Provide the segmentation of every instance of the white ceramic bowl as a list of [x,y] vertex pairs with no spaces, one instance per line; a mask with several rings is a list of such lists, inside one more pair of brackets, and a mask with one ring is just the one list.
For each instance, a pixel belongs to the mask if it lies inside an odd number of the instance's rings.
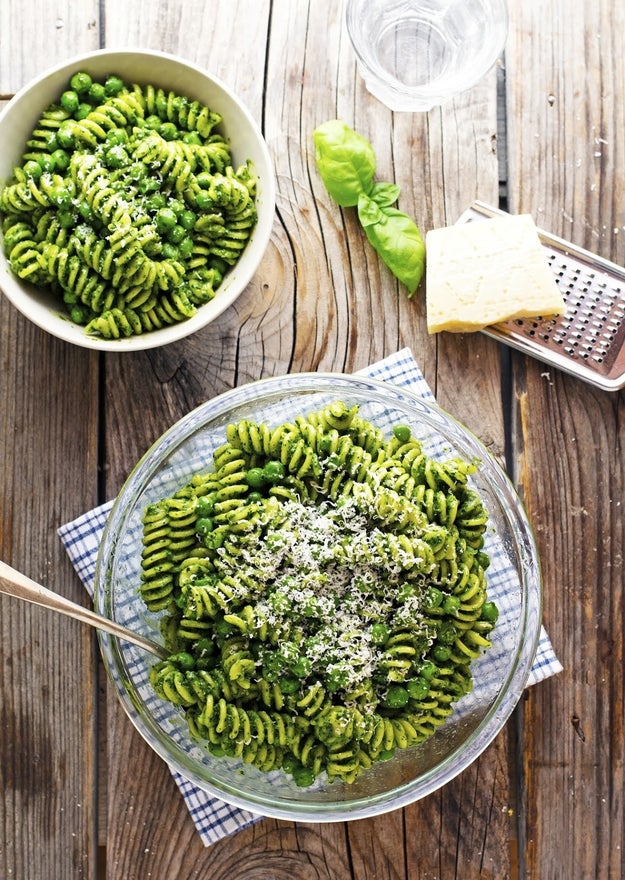
[[436,733],[420,745],[397,750],[394,757],[367,770],[352,784],[337,782],[302,789],[283,771],[266,773],[238,760],[215,757],[192,740],[182,712],[157,697],[148,680],[149,669],[157,660],[141,649],[99,633],[104,659],[115,689],[130,718],[152,748],[181,775],[218,798],[263,815],[313,822],[355,819],[399,808],[440,788],[474,761],[500,732],[521,695],[533,663],[541,625],[541,586],[539,560],[533,536],[521,503],[506,475],[480,442],[461,425],[435,405],[394,386],[356,376],[325,374],[301,374],[258,381],[216,397],[185,416],[157,441],[133,470],[114,505],[102,540],[96,572],[95,601],[98,611],[159,642],[159,613],[148,613],[138,591],[141,581],[142,519],[144,508],[186,485],[193,474],[210,470],[212,452],[224,442],[226,424],[248,418],[274,427],[337,399],[360,407],[360,415],[388,434],[396,423],[408,424],[429,455],[441,461],[457,455],[469,461],[477,457],[482,462],[471,480],[489,511],[490,523],[484,548],[492,558],[487,572],[489,596],[499,607],[499,619],[491,635],[492,645],[472,665],[474,686]]
[[83,327],[70,321],[59,302],[53,295],[22,281],[12,272],[0,240],[0,288],[17,309],[39,327],[59,338],[86,348],[119,352],[152,348],[179,340],[207,325],[233,303],[249,283],[260,263],[270,238],[275,212],[275,186],[273,166],[266,143],[256,122],[240,101],[222,81],[181,58],[154,51],[130,50],[100,50],[74,57],[43,73],[18,92],[0,114],[0,182],[5,183],[11,179],[14,167],[20,165],[25,146],[43,110],[58,99],[73,74],[84,70],[95,78],[117,73],[125,81],[154,85],[203,102],[224,117],[220,130],[231,145],[234,167],[251,160],[258,176],[257,204],[258,222],[238,262],[226,273],[214,299],[198,308],[196,314],[187,320],[135,336],[110,340],[88,335]]

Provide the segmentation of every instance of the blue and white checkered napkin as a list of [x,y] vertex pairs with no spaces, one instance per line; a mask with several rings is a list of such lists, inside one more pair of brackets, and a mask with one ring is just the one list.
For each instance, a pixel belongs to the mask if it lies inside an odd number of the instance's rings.
[[[172,770],[172,772],[203,842],[207,846],[259,820],[260,816],[230,805],[204,792]],[[112,503],[111,501],[58,528],[59,535],[81,580],[91,595],[93,594],[96,560],[102,534]],[[399,352],[371,366],[362,373],[376,379],[400,386],[408,386],[411,390],[424,398],[433,400],[433,396],[410,350],[404,349]],[[561,671],[562,667],[554,653],[544,627],[541,632],[537,653],[527,684],[533,684]],[[493,597],[498,585],[491,585]]]

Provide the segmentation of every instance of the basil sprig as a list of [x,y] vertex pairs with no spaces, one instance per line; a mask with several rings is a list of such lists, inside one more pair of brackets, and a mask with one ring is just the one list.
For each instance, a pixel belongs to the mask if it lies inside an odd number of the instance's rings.
[[376,159],[371,143],[340,120],[330,120],[317,127],[313,134],[317,167],[330,196],[340,207],[357,207],[359,221],[369,242],[390,270],[407,289],[409,299],[414,294],[423,275],[425,264],[425,246],[418,228],[410,217],[393,206],[401,193],[398,184],[374,181]]

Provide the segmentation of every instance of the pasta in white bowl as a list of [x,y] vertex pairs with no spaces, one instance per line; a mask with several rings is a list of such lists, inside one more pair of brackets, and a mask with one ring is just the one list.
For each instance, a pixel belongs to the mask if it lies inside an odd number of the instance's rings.
[[247,286],[262,259],[274,224],[275,188],[271,159],[260,130],[249,112],[222,82],[180,58],[156,52],[101,50],[72,59],[45,73],[17,94],[0,115],[0,216],[0,287],[20,311],[48,332],[82,347],[125,352],[167,344],[197,331],[227,309]]

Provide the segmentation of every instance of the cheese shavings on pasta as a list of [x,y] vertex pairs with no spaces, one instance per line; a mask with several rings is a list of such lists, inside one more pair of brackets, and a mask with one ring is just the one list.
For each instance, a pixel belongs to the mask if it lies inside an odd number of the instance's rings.
[[152,668],[149,679],[159,696],[184,710],[191,733],[215,755],[238,758],[265,771],[280,769],[292,774],[299,785],[310,785],[320,775],[349,784],[373,764],[432,735],[453,711],[453,704],[472,688],[471,663],[489,645],[498,610],[487,598],[486,570],[490,561],[482,546],[488,515],[469,479],[478,464],[455,458],[441,463],[427,456],[406,425],[396,425],[390,438],[339,401],[274,428],[244,420],[227,427],[225,444],[213,453],[213,469],[197,475],[174,495],[146,508],[144,520],[141,595],[149,610],[165,612],[161,628],[172,656]]

